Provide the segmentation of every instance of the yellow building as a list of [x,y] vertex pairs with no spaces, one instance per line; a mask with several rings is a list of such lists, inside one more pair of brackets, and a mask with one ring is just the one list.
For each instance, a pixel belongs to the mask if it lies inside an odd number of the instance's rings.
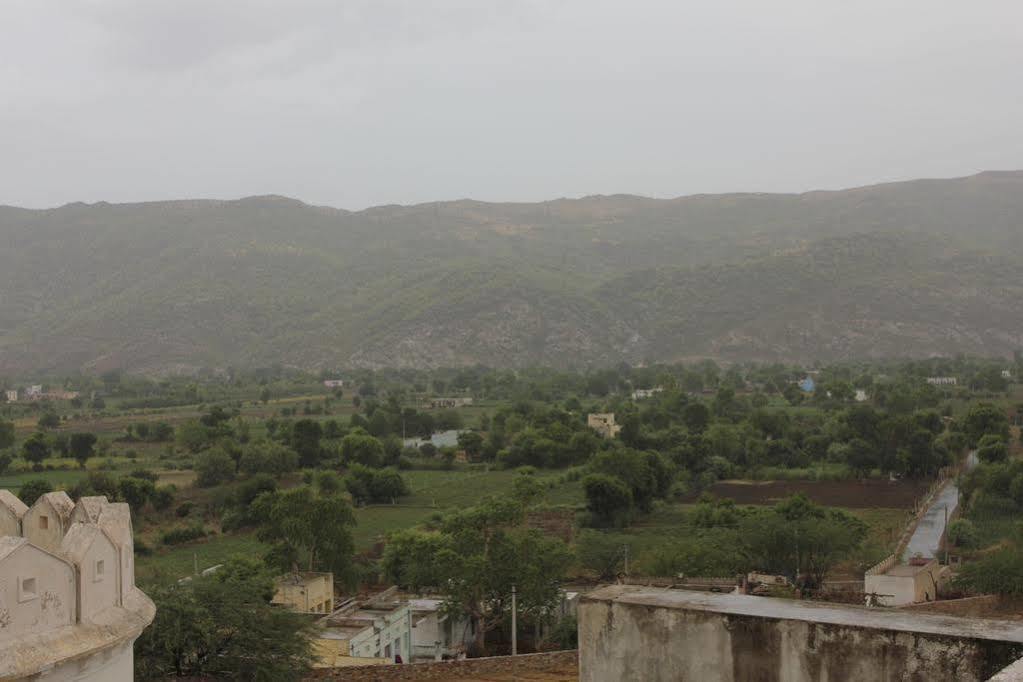
[[295,612],[304,613],[316,613],[327,614],[332,612],[334,601],[333,573],[305,572],[296,572],[279,577],[276,582],[276,592],[273,598],[272,603]]
[[587,422],[588,427],[594,430],[601,436],[608,439],[615,438],[621,430],[622,427],[615,422],[615,417],[614,413],[592,413],[588,415]]

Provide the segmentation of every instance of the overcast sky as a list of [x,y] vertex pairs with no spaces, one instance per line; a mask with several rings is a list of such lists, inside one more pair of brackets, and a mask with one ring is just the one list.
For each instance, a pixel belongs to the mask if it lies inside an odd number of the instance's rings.
[[276,0],[0,0],[0,203],[40,207],[75,201],[127,201],[195,197],[231,198],[268,192],[346,208],[470,197],[487,200],[528,200],[622,192],[659,196],[732,191],[790,191],[844,187],[896,179],[956,176],[983,170],[1023,168],[1023,3],[1018,0],[618,0]]

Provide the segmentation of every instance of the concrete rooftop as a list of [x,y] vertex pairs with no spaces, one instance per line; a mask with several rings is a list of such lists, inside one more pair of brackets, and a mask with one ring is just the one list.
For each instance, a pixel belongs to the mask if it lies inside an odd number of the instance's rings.
[[632,586],[612,586],[589,593],[581,598],[588,602],[612,602],[683,610],[702,611],[781,620],[785,619],[881,630],[922,633],[1005,642],[1023,643],[1023,622],[967,618],[907,612],[893,609],[874,608],[731,594],[719,594],[679,590],[663,590]]

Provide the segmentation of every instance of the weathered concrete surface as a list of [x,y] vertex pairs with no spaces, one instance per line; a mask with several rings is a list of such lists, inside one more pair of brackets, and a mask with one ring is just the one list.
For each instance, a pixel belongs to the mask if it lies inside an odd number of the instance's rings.
[[1023,660],[1020,660],[1001,671],[998,674],[991,678],[990,682],[1023,682]]
[[1009,621],[977,620],[858,607],[789,601],[741,595],[723,595],[614,586],[584,596],[579,609],[580,681],[585,682],[636,680],[676,680],[692,682],[836,682],[957,680],[963,682],[979,682],[987,679],[1023,655],[1023,624]]
[[130,680],[132,676],[132,643],[152,621],[155,615],[155,607],[152,601],[135,587],[126,597],[124,606],[110,608],[95,616],[91,621],[52,629],[42,633],[19,638],[14,646],[0,652],[0,680],[14,680],[34,676],[33,680],[43,681],[58,680],[84,680],[108,682],[115,680]]
[[355,667],[316,670],[305,679],[312,680],[343,680],[347,682],[401,682],[440,681],[464,679],[545,679],[576,680],[577,651],[556,652],[410,664]]

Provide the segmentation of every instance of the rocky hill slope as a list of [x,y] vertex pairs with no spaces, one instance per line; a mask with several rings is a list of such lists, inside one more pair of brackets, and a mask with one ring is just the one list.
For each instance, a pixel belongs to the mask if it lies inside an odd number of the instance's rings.
[[281,197],[129,204],[72,204],[47,211],[0,207],[0,372],[124,369],[153,372],[281,363],[305,367],[571,364],[578,366],[710,356],[725,359],[800,360],[950,353],[1007,354],[1023,345],[1023,172],[993,172],[960,179],[918,181],[798,195],[734,194],[659,200],[630,196],[602,196],[528,204],[492,204],[470,201],[381,207],[355,212],[312,206]]

